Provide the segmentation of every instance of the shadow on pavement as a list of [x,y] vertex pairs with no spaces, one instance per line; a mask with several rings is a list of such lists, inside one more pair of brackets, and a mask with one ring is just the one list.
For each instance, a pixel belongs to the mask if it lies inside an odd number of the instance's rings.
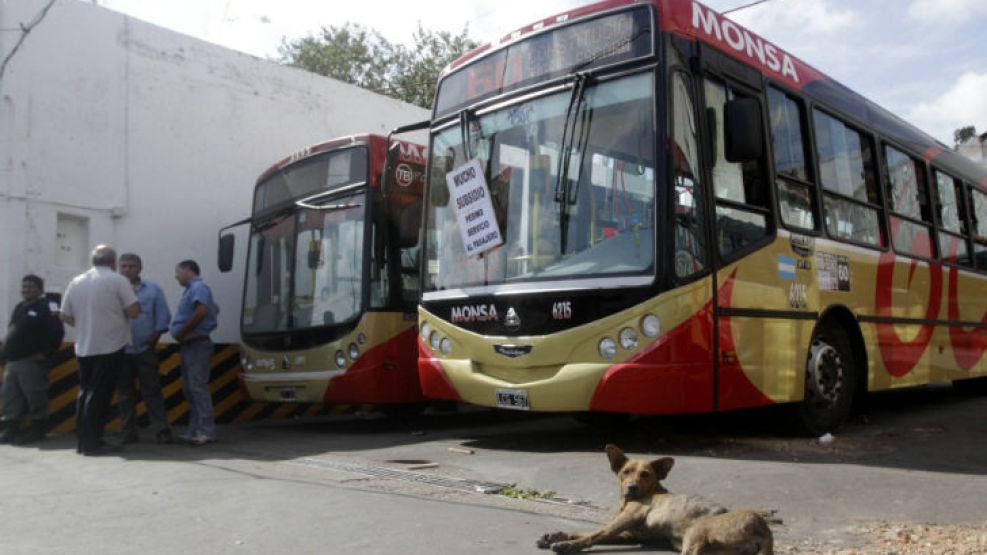
[[[829,443],[787,434],[783,406],[705,415],[636,417],[617,424],[586,426],[568,415],[503,411],[464,406],[455,412],[429,412],[413,418],[388,418],[374,413],[218,426],[220,442],[200,447],[138,443],[113,456],[138,460],[206,460],[238,459],[272,461],[327,454],[407,446],[438,440],[452,440],[466,447],[511,452],[547,453],[581,451],[598,454],[606,443],[615,443],[631,453],[774,461],[844,464],[970,474],[987,474],[987,397],[963,396],[947,384],[871,394]],[[28,447],[42,450],[75,449],[75,437],[70,433]],[[109,443],[118,439],[109,434]]]

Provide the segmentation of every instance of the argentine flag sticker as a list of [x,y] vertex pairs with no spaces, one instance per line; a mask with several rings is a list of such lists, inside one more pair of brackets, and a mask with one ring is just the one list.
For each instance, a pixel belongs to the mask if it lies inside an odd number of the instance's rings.
[[790,280],[794,280],[796,276],[795,272],[796,270],[796,264],[793,258],[785,256],[778,256],[778,273],[781,278]]

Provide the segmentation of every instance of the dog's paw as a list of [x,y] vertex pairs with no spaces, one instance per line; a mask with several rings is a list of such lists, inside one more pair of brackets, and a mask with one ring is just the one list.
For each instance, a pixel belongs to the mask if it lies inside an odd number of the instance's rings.
[[552,544],[551,547],[552,550],[557,553],[574,553],[582,550],[583,548],[578,542],[572,541],[560,541]]
[[549,549],[554,543],[569,539],[569,534],[562,532],[557,532],[553,533],[547,533],[537,540],[536,545],[542,549]]

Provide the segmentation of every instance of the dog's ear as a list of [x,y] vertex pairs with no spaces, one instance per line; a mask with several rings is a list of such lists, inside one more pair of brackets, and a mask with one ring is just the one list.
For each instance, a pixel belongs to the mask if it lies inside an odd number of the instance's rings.
[[650,462],[651,465],[656,474],[657,479],[661,480],[665,479],[672,468],[674,464],[674,459],[670,457],[663,457]]
[[618,473],[620,470],[626,463],[628,459],[622,450],[613,444],[607,444],[605,447],[606,454],[610,462],[611,468],[614,473]]

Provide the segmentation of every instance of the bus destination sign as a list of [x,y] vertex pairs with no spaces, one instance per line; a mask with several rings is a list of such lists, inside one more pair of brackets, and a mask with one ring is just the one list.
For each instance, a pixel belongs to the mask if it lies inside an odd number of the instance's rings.
[[651,16],[647,7],[616,13],[552,30],[521,40],[472,63],[446,77],[440,84],[436,107],[436,115],[445,114],[463,107],[472,102],[532,83],[652,54]]

